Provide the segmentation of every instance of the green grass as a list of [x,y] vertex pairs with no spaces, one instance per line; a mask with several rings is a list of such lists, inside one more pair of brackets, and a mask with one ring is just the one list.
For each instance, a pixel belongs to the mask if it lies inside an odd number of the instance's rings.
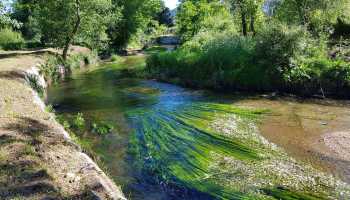
[[167,51],[167,49],[165,47],[161,46],[153,46],[144,50],[147,54],[154,54]]

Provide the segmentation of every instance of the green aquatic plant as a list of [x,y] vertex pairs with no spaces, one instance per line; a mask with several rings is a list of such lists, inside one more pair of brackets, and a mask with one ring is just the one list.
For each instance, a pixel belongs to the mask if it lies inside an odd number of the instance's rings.
[[[171,187],[188,188],[204,193],[215,199],[307,199],[313,200],[318,197],[322,197],[324,193],[330,194],[337,186],[336,181],[317,172],[310,167],[304,167],[292,160],[278,148],[274,147],[258,134],[255,124],[266,110],[252,110],[239,108],[228,104],[208,103],[194,103],[183,107],[179,110],[165,111],[161,109],[155,111],[140,109],[128,113],[130,118],[134,121],[135,132],[130,140],[130,152],[135,158],[134,167],[146,172],[155,176],[157,181],[165,183]],[[286,190],[266,190],[271,186],[285,185]],[[285,170],[285,175],[279,172]]]
[[109,133],[111,133],[111,132],[114,128],[114,126],[108,123],[104,122],[101,122],[97,123],[93,123],[92,126],[92,132],[96,133],[100,135],[105,135]]
[[82,113],[79,113],[74,117],[73,122],[73,127],[77,129],[82,130],[85,128],[85,121],[84,117]]

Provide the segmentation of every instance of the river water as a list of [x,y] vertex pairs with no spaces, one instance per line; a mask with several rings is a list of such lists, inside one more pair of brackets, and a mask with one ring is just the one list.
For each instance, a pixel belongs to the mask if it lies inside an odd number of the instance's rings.
[[[74,133],[83,147],[89,150],[118,185],[121,185],[125,196],[131,199],[269,199],[347,199],[349,188],[345,182],[349,182],[349,163],[345,158],[341,158],[322,142],[324,134],[350,130],[349,110],[346,103],[342,104],[331,102],[302,101],[290,98],[274,99],[243,95],[221,95],[208,92],[185,89],[175,85],[127,77],[124,68],[135,64],[141,57],[130,57],[120,64],[106,64],[74,73],[70,78],[55,86],[49,87],[47,103],[53,105],[58,117],[70,132]],[[78,113],[83,116],[83,126],[79,127]]]

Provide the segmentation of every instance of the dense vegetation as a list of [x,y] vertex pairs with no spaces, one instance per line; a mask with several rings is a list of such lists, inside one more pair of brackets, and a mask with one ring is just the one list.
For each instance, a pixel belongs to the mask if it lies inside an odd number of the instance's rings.
[[177,31],[183,42],[182,46],[173,52],[167,52],[153,55],[148,60],[148,70],[153,76],[166,81],[174,81],[188,86],[232,90],[257,91],[277,91],[294,93],[302,95],[332,95],[348,97],[350,90],[349,38],[350,34],[349,29],[350,9],[348,0],[338,0],[334,1],[324,0],[306,0],[262,1],[240,0],[214,1],[198,1],[186,0],[179,6],[176,22]]
[[84,0],[14,0],[11,5],[4,5],[0,2],[0,41],[7,40],[6,44],[0,43],[0,47],[4,49],[15,49],[39,47],[55,47],[63,49],[63,58],[67,60],[68,48],[73,44],[85,46],[98,52],[101,54],[105,53],[110,54],[130,46],[135,47],[141,47],[146,44],[152,42],[154,37],[166,30],[165,25],[161,25],[162,21],[160,17],[166,10],[163,1],[159,0],[136,0],[132,1],[120,0],[98,0],[96,1]]
[[14,0],[9,8],[0,3],[0,48],[7,50],[49,46],[63,49],[63,61],[67,62],[68,48],[74,44],[88,47],[101,55],[112,55],[125,49],[147,47],[159,36],[169,32],[169,26],[175,25],[175,29],[182,42],[182,46],[173,52],[154,53],[148,60],[148,71],[152,77],[167,81],[174,81],[188,86],[230,90],[259,91],[278,91],[308,95],[337,96],[348,97],[350,89],[350,42],[350,4],[349,0],[214,0],[183,0],[178,8],[175,23],[171,19],[170,9],[166,9],[162,0],[136,0],[132,1],[122,0],[100,0],[92,2],[88,0]]

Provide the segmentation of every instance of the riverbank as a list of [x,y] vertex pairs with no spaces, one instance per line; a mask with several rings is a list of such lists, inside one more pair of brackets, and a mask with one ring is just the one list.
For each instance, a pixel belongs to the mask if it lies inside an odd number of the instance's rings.
[[25,55],[9,56],[0,60],[0,135],[1,140],[0,147],[0,198],[3,199],[81,199],[125,199],[121,191],[89,157],[75,144],[72,141],[61,125],[56,122],[53,114],[46,111],[43,103],[27,82],[28,74],[37,71],[38,64],[43,62],[43,55],[35,55],[29,54]]

